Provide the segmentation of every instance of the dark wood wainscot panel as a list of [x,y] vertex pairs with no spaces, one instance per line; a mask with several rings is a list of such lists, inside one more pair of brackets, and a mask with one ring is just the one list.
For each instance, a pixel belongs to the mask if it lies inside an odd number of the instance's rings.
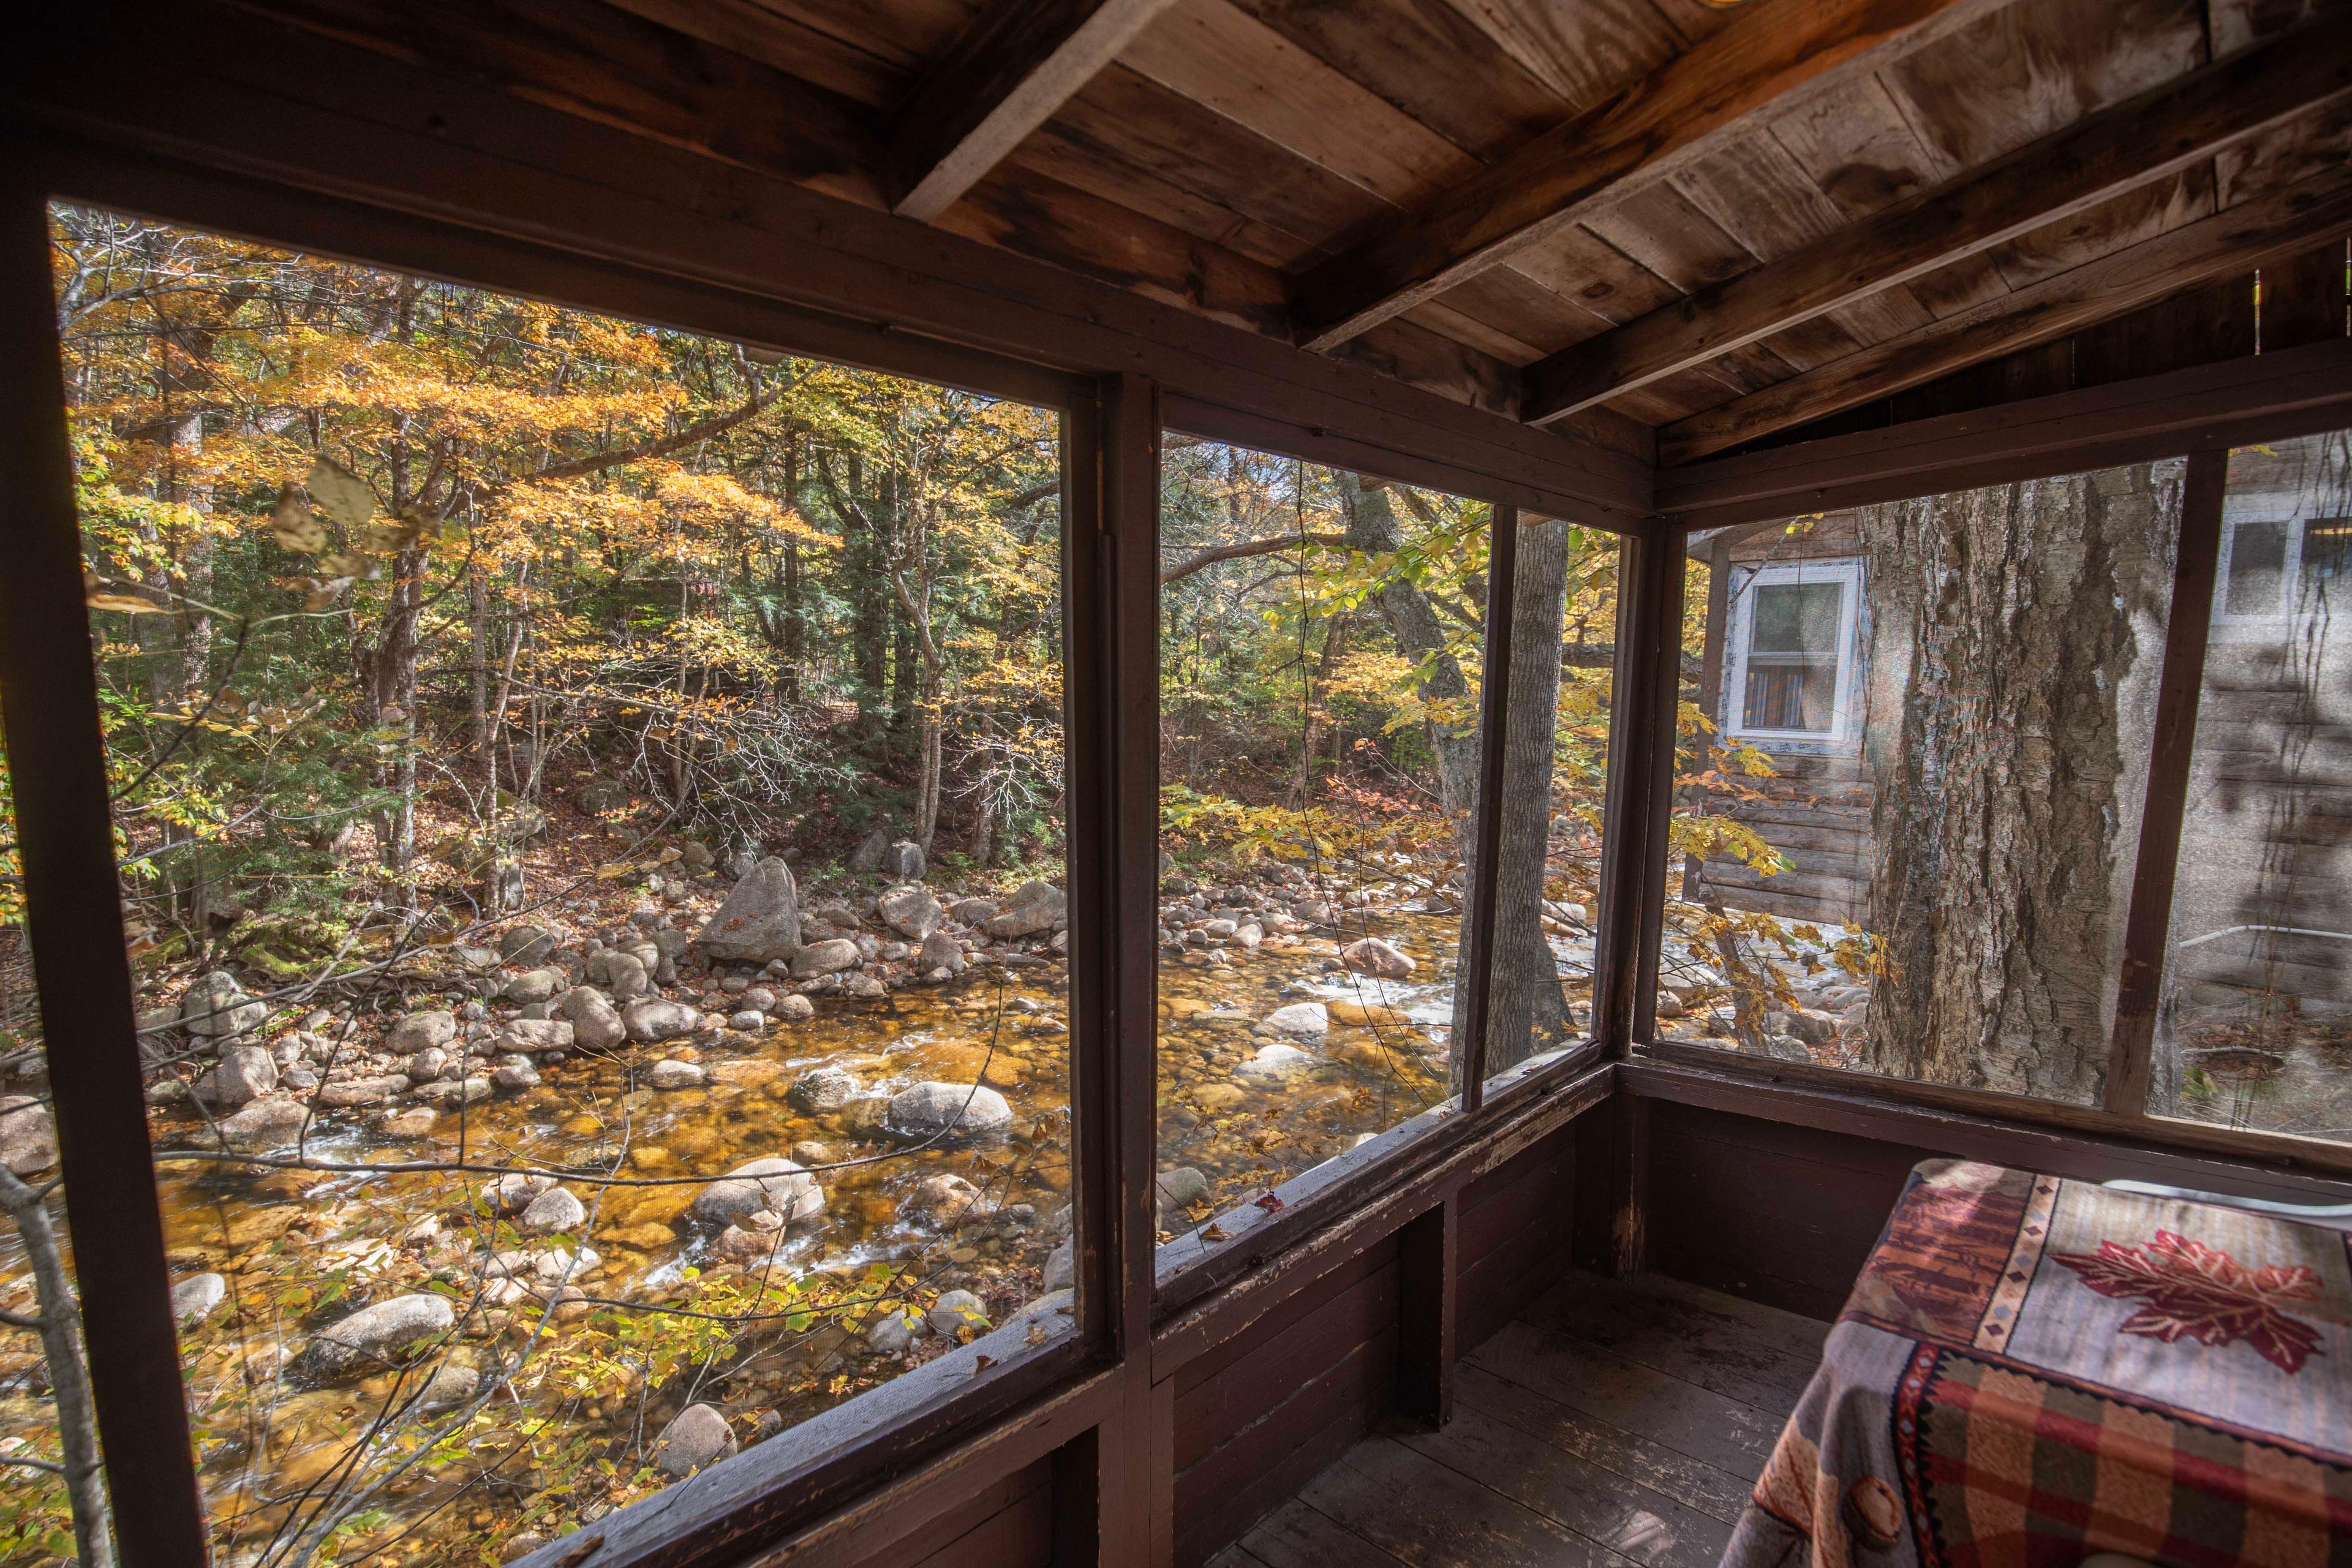
[[1670,1276],[1818,1318],[1834,1316],[1902,1190],[1906,1173],[1927,1152],[1915,1147],[1661,1100],[1650,1103],[1645,1236],[1649,1266]]
[[919,1530],[856,1561],[856,1568],[1045,1568],[1054,1561],[1054,1462],[1050,1455],[991,1483],[961,1503],[923,1522]]

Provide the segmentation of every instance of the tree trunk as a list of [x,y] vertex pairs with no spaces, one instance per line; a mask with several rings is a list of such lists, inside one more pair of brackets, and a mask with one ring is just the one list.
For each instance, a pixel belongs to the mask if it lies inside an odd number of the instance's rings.
[[[1520,526],[1514,583],[1508,712],[1506,718],[1495,932],[1496,952],[1488,995],[1486,1070],[1489,1076],[1568,1042],[1570,1023],[1556,961],[1540,924],[1549,859],[1560,643],[1567,599],[1568,523],[1549,520]],[[1450,1077],[1460,1090],[1466,1043],[1458,1028]],[[1466,988],[1457,987],[1456,1018],[1461,1016]],[[1475,887],[1465,880],[1465,894],[1475,897]]]
[[43,1194],[0,1165],[0,1210],[15,1220],[35,1285],[43,1349],[58,1413],[62,1461],[81,1568],[112,1568],[115,1560],[92,1394],[82,1351],[79,1311]]
[[1890,969],[1874,985],[1865,1057],[1874,1071],[2082,1103],[2096,1100],[2102,1082],[2179,511],[2179,464],[2166,463],[1999,487],[1872,508],[1864,522],[1873,617],[1867,752],[1876,787],[1873,910]]
[[[1418,694],[1424,702],[1466,700],[1471,690],[1456,659],[1446,650],[1444,626],[1422,590],[1400,576],[1385,583],[1373,596],[1402,655],[1431,667]],[[1466,861],[1472,841],[1477,773],[1476,726],[1475,721],[1458,724],[1432,721],[1423,726],[1436,763],[1442,808],[1454,826],[1458,849]],[[1390,497],[1379,482],[1369,483],[1351,474],[1343,478],[1342,496],[1349,547],[1371,553],[1394,552],[1403,543]]]

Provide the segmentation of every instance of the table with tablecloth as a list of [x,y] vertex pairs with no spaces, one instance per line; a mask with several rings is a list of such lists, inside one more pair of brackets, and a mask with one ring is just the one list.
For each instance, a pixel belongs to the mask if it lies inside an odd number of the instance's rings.
[[1826,1342],[1822,1363],[1784,1429],[1723,1558],[1725,1568],[2074,1568],[2090,1553],[2107,1551],[2179,1568],[2352,1564],[2352,1236],[2215,1204],[2149,1196],[1979,1163],[1937,1160],[1917,1166]]

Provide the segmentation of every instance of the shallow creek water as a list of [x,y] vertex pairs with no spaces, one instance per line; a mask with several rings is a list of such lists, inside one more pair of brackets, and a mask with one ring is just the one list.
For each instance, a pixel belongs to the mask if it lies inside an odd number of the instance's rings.
[[[853,1303],[884,1296],[921,1311],[950,1288],[975,1291],[996,1324],[1046,1291],[1049,1258],[1067,1235],[1067,979],[1060,963],[1040,968],[981,967],[959,981],[861,1002],[819,996],[812,1020],[545,1066],[537,1088],[442,1113],[429,1137],[395,1139],[380,1131],[383,1107],[321,1114],[306,1143],[309,1159],[332,1165],[428,1163],[613,1172],[629,1185],[570,1179],[590,1218],[566,1235],[523,1237],[485,1201],[491,1173],[279,1170],[166,1156],[157,1163],[173,1273],[226,1275],[226,1300],[182,1338],[205,1484],[227,1563],[287,1561],[265,1551],[331,1493],[354,1496],[353,1477],[388,1472],[427,1431],[443,1449],[369,1494],[341,1547],[342,1561],[491,1561],[518,1529],[551,1535],[657,1489],[668,1478],[637,1468],[662,1423],[691,1399],[717,1405],[745,1444],[774,1434],[944,1350],[941,1338],[884,1355],[839,1314],[716,1332],[696,1320],[609,1311],[597,1301],[713,1305],[700,1291],[809,1276]],[[1457,917],[1407,909],[1349,912],[1343,934],[1277,936],[1217,967],[1164,961],[1160,978],[1160,1169],[1197,1169],[1207,1189],[1160,1224],[1181,1231],[1405,1119],[1443,1097]],[[843,1116],[805,1114],[786,1099],[793,1081],[820,1065],[848,1068],[875,1097],[922,1081],[982,1082],[1004,1094],[1016,1117],[1009,1134],[977,1145],[904,1149]],[[827,1205],[816,1222],[794,1226],[765,1271],[747,1275],[688,1212],[705,1184],[745,1162],[777,1154],[818,1166]],[[300,1347],[356,1306],[422,1291],[451,1299],[458,1324],[412,1372],[338,1380],[304,1375]],[[592,1299],[546,1316],[535,1300],[489,1305],[483,1260],[493,1248],[551,1249],[584,1244],[597,1258],[568,1281]],[[538,1366],[448,1438],[454,1399],[383,1421],[446,1365],[459,1368],[458,1394],[509,1363],[527,1342]],[[1381,983],[1335,969],[1341,941],[1381,934],[1417,961],[1411,981]],[[956,1222],[940,1226],[908,1205],[926,1177],[963,1176],[984,1194]],[[1324,1037],[1276,1037],[1262,1023],[1276,1007],[1323,1000],[1335,1017]],[[696,1060],[709,1077],[701,1088],[664,1091],[643,1086],[646,1068],[664,1057]],[[1236,1071],[1277,1037],[1311,1058],[1279,1078]],[[0,1405],[0,1428],[20,1429],[46,1405],[18,1397]],[[194,1120],[163,1115],[157,1146],[185,1145]],[[635,1480],[581,1482],[602,1458]],[[0,1286],[21,1273],[21,1259],[0,1255]]]

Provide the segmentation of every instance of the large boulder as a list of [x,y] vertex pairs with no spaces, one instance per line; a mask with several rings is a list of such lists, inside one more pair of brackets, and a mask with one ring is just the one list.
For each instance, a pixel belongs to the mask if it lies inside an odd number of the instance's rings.
[[511,979],[502,990],[504,1000],[520,1005],[528,1005],[548,1001],[569,985],[569,976],[564,971],[548,966],[528,971]]
[[524,1209],[518,1219],[519,1228],[528,1234],[542,1234],[576,1231],[587,1221],[586,1210],[578,1197],[559,1184],[538,1194]]
[[709,1224],[738,1224],[762,1210],[778,1215],[787,1223],[814,1219],[825,1210],[825,1194],[814,1177],[795,1161],[772,1156],[746,1163],[704,1188],[697,1196],[690,1209],[695,1217]]
[[451,1302],[442,1296],[419,1294],[398,1297],[371,1305],[336,1322],[311,1340],[300,1355],[304,1369],[315,1377],[335,1377],[371,1364],[394,1364],[409,1348],[448,1332],[455,1321]]
[[182,1327],[194,1327],[205,1321],[221,1304],[226,1295],[226,1282],[224,1276],[216,1272],[204,1272],[174,1281],[171,1292],[171,1306],[173,1318]]
[[520,925],[509,929],[502,936],[499,950],[500,956],[506,963],[520,965],[537,965],[544,963],[552,955],[556,943],[555,934],[542,928],[530,925]]
[[1402,980],[1410,976],[1416,967],[1414,960],[1389,942],[1376,937],[1365,937],[1347,944],[1340,952],[1340,961],[1349,971],[1385,980]]
[[32,1096],[14,1095],[0,1098],[0,1164],[19,1177],[30,1177],[56,1167],[58,1162],[58,1149],[52,1118],[47,1107]]
[[557,1018],[543,1019],[515,1019],[505,1024],[494,1038],[493,1049],[499,1054],[532,1054],[570,1050],[575,1046],[575,1026],[570,1020]]
[[761,963],[792,957],[801,946],[801,920],[798,890],[788,864],[780,858],[761,859],[735,887],[702,930],[698,939],[706,954],[715,962],[732,963]]
[[298,1139],[310,1122],[310,1108],[289,1096],[262,1096],[232,1117],[223,1117],[211,1129],[223,1148],[242,1154],[257,1154],[263,1150],[279,1150]]
[[655,1443],[652,1457],[655,1464],[670,1476],[681,1478],[738,1452],[738,1441],[723,1415],[710,1405],[698,1403],[686,1407],[664,1427]]
[[223,1110],[234,1110],[260,1098],[278,1087],[279,1073],[270,1051],[259,1046],[229,1046],[221,1050],[219,1063],[193,1086],[193,1094],[203,1103]]
[[1328,1034],[1330,1025],[1329,1012],[1321,1002],[1300,1002],[1278,1008],[1264,1020],[1267,1028],[1280,1034],[1295,1037],[1318,1038]]
[[786,1096],[789,1104],[806,1114],[827,1114],[837,1110],[862,1091],[863,1085],[854,1073],[836,1066],[823,1066],[805,1072],[791,1085]]
[[893,1096],[888,1102],[884,1126],[902,1137],[925,1138],[946,1133],[969,1136],[1002,1131],[1013,1121],[1013,1111],[1002,1094],[984,1087],[930,1081],[915,1084]]
[[940,1231],[951,1230],[967,1218],[976,1217],[985,1203],[985,1194],[970,1181],[959,1175],[944,1173],[924,1177],[900,1206],[901,1216]]
[[395,1022],[385,1031],[383,1040],[383,1050],[396,1057],[408,1057],[426,1048],[447,1046],[456,1037],[457,1022],[454,1013],[444,1008],[412,1013]]
[[961,946],[942,931],[935,931],[924,938],[915,956],[916,965],[922,970],[945,969],[952,975],[961,973],[967,964]]
[[849,858],[847,868],[854,874],[870,874],[880,870],[890,849],[891,840],[886,828],[877,826],[863,839]]
[[630,1002],[621,1015],[630,1038],[639,1043],[651,1044],[688,1037],[697,1030],[700,1016],[695,1008],[681,1003],[648,998]]
[[883,874],[898,882],[919,882],[924,879],[927,869],[924,850],[919,843],[911,840],[900,840],[891,844],[884,855],[880,868]]
[[801,949],[792,956],[791,972],[795,977],[805,979],[856,968],[863,960],[862,952],[856,942],[845,938],[820,942]]
[[573,1047],[583,1050],[611,1050],[627,1038],[626,1025],[610,999],[593,987],[579,986],[568,991],[555,1002],[555,1010],[571,1024]]
[[904,885],[887,890],[877,901],[878,913],[886,924],[910,942],[921,942],[939,929],[946,911],[928,889],[919,885]]
[[234,976],[224,970],[201,975],[190,984],[183,998],[181,1015],[183,1024],[192,1035],[207,1037],[233,1036],[258,1027],[268,1016],[268,1005],[249,997]]
[[1044,881],[1033,880],[1024,883],[982,927],[990,937],[1003,940],[1031,936],[1051,930],[1066,913],[1066,898],[1061,889]]

